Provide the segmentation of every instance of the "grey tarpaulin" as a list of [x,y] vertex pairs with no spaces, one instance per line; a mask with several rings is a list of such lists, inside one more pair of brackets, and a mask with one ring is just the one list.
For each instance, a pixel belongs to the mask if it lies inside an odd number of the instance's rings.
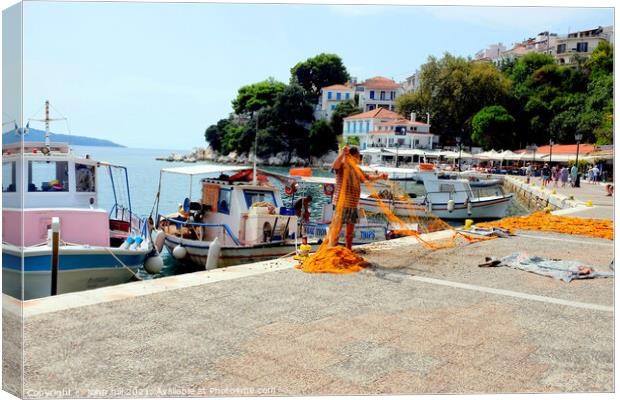
[[500,259],[501,263],[497,266],[507,266],[512,268],[519,269],[538,274],[548,276],[568,282],[574,279],[584,279],[600,277],[614,277],[614,272],[603,272],[595,271],[592,267],[576,261],[572,261],[548,259],[538,256],[531,256],[525,253],[515,253]]

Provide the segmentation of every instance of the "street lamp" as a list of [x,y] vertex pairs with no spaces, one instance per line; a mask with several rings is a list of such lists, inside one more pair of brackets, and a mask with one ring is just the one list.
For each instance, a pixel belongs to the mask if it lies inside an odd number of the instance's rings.
[[576,153],[576,159],[575,163],[577,174],[576,173],[575,183],[575,187],[580,187],[580,178],[578,164],[579,148],[580,142],[582,139],[583,135],[581,134],[575,134],[575,138],[577,146]]
[[549,165],[551,165],[552,157],[552,150],[554,143],[554,142],[551,138],[549,141],[550,150],[549,159]]
[[461,154],[462,146],[461,148],[462,137],[460,136],[455,138],[456,140],[456,142],[459,148],[458,168],[458,171],[461,172]]

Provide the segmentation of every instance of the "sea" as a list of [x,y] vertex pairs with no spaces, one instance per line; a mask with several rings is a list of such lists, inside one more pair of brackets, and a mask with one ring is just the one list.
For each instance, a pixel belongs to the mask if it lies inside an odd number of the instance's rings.
[[[157,157],[167,156],[172,153],[189,154],[190,150],[124,148],[112,147],[72,146],[74,153],[84,156],[88,155],[95,160],[125,167],[127,172],[126,180],[123,170],[116,170],[110,178],[108,173],[100,170],[97,181],[98,199],[99,207],[110,210],[116,202],[127,205],[131,202],[132,213],[143,218],[152,215],[155,220],[157,211],[162,214],[175,213],[186,197],[194,199],[200,196],[200,179],[205,176],[190,177],[185,175],[171,174],[162,174],[159,209],[157,210],[155,202],[159,186],[161,168],[190,166],[194,164],[156,160]],[[165,266],[161,273],[154,276],[142,271],[138,275],[143,279],[148,279],[194,271],[193,267],[178,263],[165,251],[163,255]],[[312,195],[311,215],[320,215],[323,205],[329,201],[323,193],[322,187],[318,185],[302,187],[296,196]],[[524,215],[529,211],[514,198],[508,210],[508,215]],[[292,206],[293,198],[284,193],[284,189],[278,181],[273,181],[275,185],[279,186],[285,206]],[[333,176],[328,169],[313,169],[313,176]],[[283,174],[288,174],[289,168],[283,167],[267,167],[264,169]],[[447,221],[454,226],[462,226],[462,221]],[[118,190],[112,190],[112,178]]]

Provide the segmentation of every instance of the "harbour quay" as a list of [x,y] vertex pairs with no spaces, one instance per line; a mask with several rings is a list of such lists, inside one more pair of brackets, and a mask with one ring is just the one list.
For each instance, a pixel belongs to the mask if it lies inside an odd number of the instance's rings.
[[[567,282],[506,267],[480,268],[486,257],[505,257],[519,249],[552,259],[574,260],[608,273],[614,245],[610,240],[546,232],[521,231],[512,236],[431,251],[411,237],[359,246],[354,250],[371,264],[361,272],[347,275],[302,273],[292,259],[280,259],[66,294],[21,303],[4,295],[4,322],[18,326],[19,305],[23,305],[24,329],[24,391],[35,399],[53,391],[63,397],[97,397],[95,393],[139,393],[142,397],[194,393],[198,396],[360,394],[613,392],[613,279],[586,279]],[[606,204],[568,209],[576,216],[608,212]],[[583,196],[601,188],[584,184],[579,192],[579,201],[588,201]],[[439,240],[453,234],[447,230],[426,235],[425,240]],[[20,359],[9,359],[4,371],[19,368]]]

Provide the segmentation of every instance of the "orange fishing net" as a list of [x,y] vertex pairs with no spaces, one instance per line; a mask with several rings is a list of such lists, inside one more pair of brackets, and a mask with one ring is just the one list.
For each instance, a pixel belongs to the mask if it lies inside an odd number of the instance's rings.
[[[317,252],[298,267],[305,272],[351,273],[363,269],[364,259],[338,244],[340,233],[343,225],[342,221],[343,211],[349,199],[346,198],[348,192],[347,188],[352,179],[359,179],[364,182],[370,193],[370,196],[376,199],[384,217],[390,224],[392,230],[402,236],[413,236],[428,249],[436,249],[454,247],[460,237],[470,242],[493,239],[495,237],[474,237],[454,230],[450,225],[428,212],[423,206],[413,203],[407,194],[402,192],[398,186],[388,180],[387,182],[393,192],[393,198],[405,204],[411,215],[407,216],[406,221],[396,216],[390,207],[383,198],[386,194],[380,194],[371,181],[366,180],[365,174],[361,171],[353,158],[347,155],[343,164],[343,172],[342,185],[333,216],[327,235]],[[425,233],[441,230],[451,230],[452,234],[442,239],[429,240],[422,238],[417,230],[410,229],[413,222]],[[423,218],[418,217],[417,213],[423,213],[428,221],[422,221]]]
[[483,227],[487,228],[494,227],[511,230],[533,230],[553,232],[588,236],[613,240],[613,223],[611,220],[599,219],[588,219],[564,216],[559,216],[543,212],[537,212],[529,215],[505,218],[501,220],[476,224],[477,227]]

